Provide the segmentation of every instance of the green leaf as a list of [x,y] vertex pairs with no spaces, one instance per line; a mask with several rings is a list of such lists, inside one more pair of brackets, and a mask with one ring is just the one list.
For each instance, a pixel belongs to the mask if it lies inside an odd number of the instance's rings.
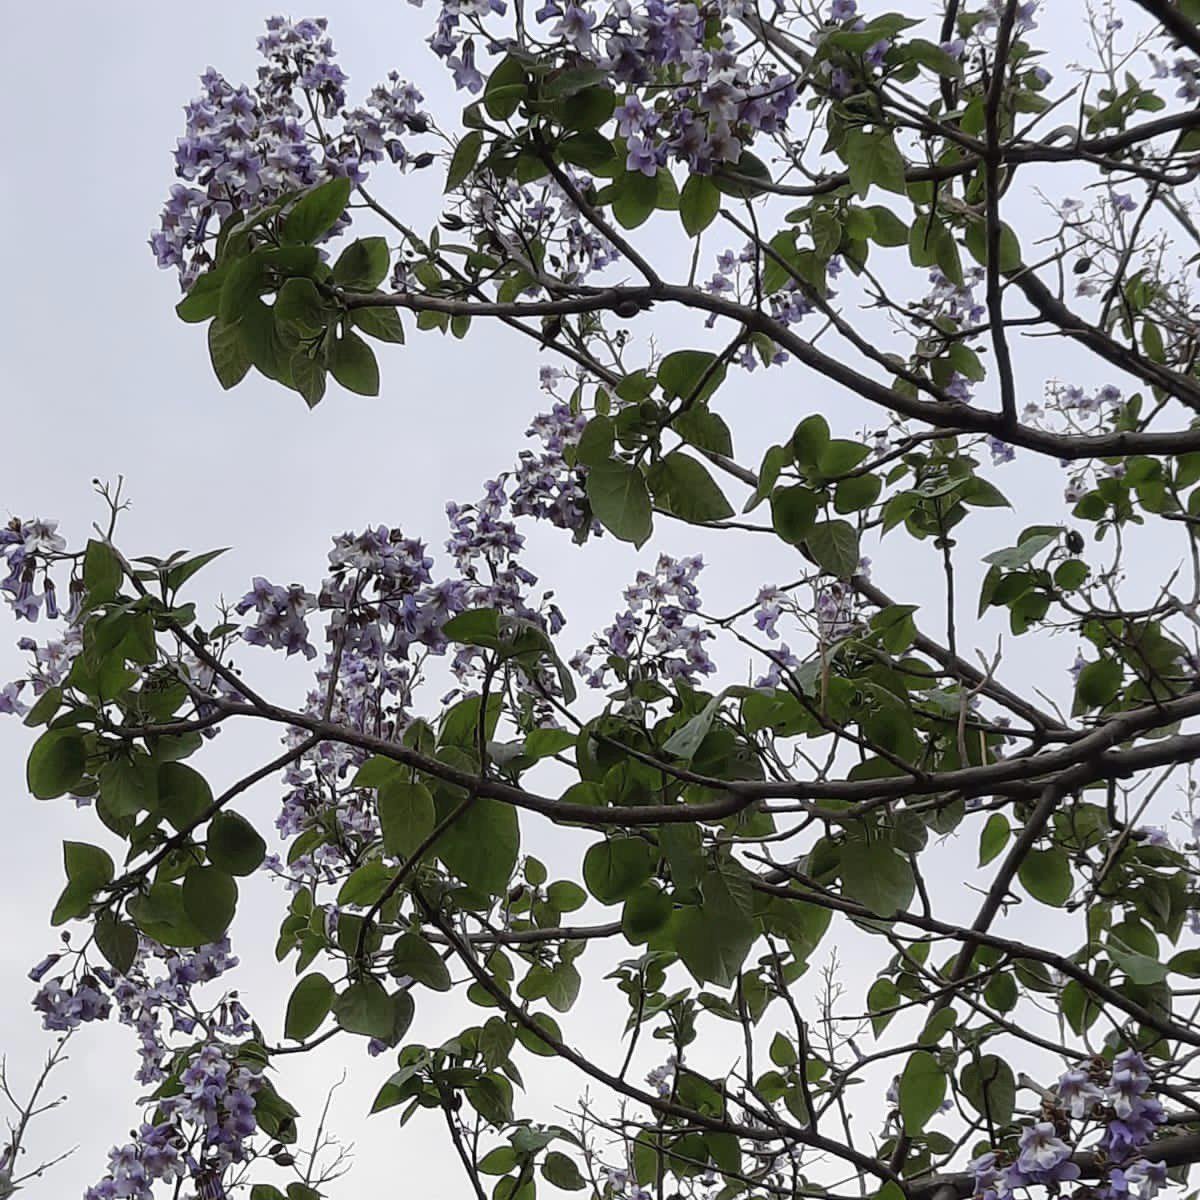
[[672,901],[666,893],[651,885],[637,887],[626,899],[623,907],[621,925],[626,938],[632,944],[642,944],[666,925],[674,911]]
[[885,247],[895,247],[907,245],[909,238],[909,226],[890,209],[883,206],[873,206],[865,210],[874,220],[874,230],[871,236],[876,243]]
[[184,907],[182,887],[171,883],[160,882],[153,884],[147,893],[135,895],[128,904],[128,914],[144,934],[164,945],[176,947],[192,947],[202,945],[210,940],[190,919]]
[[577,1191],[586,1188],[587,1184],[574,1161],[566,1155],[556,1150],[546,1153],[541,1169],[544,1178],[555,1187],[568,1191]]
[[638,171],[627,171],[617,183],[612,203],[612,212],[618,223],[625,229],[632,229],[641,225],[655,210],[658,197],[658,184],[655,178]]
[[859,841],[849,842],[842,847],[840,865],[843,888],[850,896],[878,915],[888,917],[908,907],[915,890],[915,883],[909,863],[892,849],[887,842],[878,837],[869,843]]
[[88,595],[88,601],[92,604],[112,599],[116,596],[123,579],[123,570],[120,561],[111,546],[92,538],[85,548],[83,579]]
[[215,815],[208,828],[207,852],[210,863],[235,876],[249,876],[260,866],[266,854],[266,843],[252,825],[237,813],[226,810]]
[[338,894],[337,901],[340,906],[355,906],[365,908],[377,903],[383,895],[390,882],[393,873],[380,859],[371,859],[354,869],[342,884]]
[[737,981],[738,975],[758,932],[755,923],[735,908],[723,906],[714,910],[691,907],[676,911],[670,927],[675,947],[688,970],[699,983],[710,982],[720,987],[730,987]]
[[103,848],[80,842],[64,842],[63,849],[65,871],[68,879],[71,883],[92,893],[111,882],[114,877],[114,865],[111,857]]
[[899,1105],[905,1133],[911,1136],[920,1133],[929,1119],[937,1112],[946,1092],[946,1078],[933,1055],[926,1050],[917,1050],[910,1056],[901,1075],[899,1087]]
[[733,515],[734,510],[706,468],[699,461],[680,451],[673,451],[652,466],[646,480],[659,506],[690,523],[704,523],[722,520]]
[[818,509],[818,500],[815,492],[803,485],[798,484],[776,488],[771,494],[770,501],[773,527],[782,539],[792,545],[800,545],[813,529]]
[[339,1027],[349,1032],[387,1041],[391,1039],[395,1022],[395,1012],[392,1000],[381,983],[370,977],[364,977],[354,983],[333,1001],[332,1010]]
[[308,192],[296,202],[284,220],[283,235],[285,242],[293,244],[310,244],[315,242],[331,229],[344,212],[349,201],[352,186],[349,177],[339,177],[320,185]]
[[858,533],[850,523],[842,520],[830,520],[815,524],[804,540],[806,545],[820,569],[841,580],[848,580],[856,571],[861,557]]
[[664,357],[657,370],[657,379],[667,399],[678,398],[703,403],[713,395],[725,378],[726,368],[718,363],[717,356],[707,351],[683,350],[671,353]]
[[813,414],[801,421],[796,427],[790,440],[790,450],[797,464],[803,467],[816,467],[831,438],[830,429],[824,417],[819,414]]
[[968,1063],[961,1072],[960,1088],[967,1101],[982,1115],[998,1127],[1006,1126],[1012,1121],[1017,1089],[1013,1072],[1007,1062],[995,1055],[982,1055],[978,1060]]
[[218,318],[214,318],[208,326],[207,340],[211,364],[215,375],[224,390],[229,390],[238,384],[248,372],[252,364],[237,326],[226,325]]
[[979,851],[979,866],[985,866],[997,857],[1005,847],[1011,835],[1011,829],[1007,817],[1001,813],[994,813],[990,817],[981,833]]
[[405,338],[403,323],[397,311],[390,307],[364,307],[355,309],[351,313],[353,325],[365,334],[378,340],[394,344],[404,344]]
[[300,335],[311,336],[321,332],[329,322],[331,314],[313,280],[303,277],[295,277],[285,281],[279,289],[273,311],[276,324],[293,329]]
[[61,686],[55,686],[47,689],[34,703],[24,718],[23,724],[28,727],[33,728],[50,722],[56,715],[62,704],[63,690]]
[[525,72],[519,61],[511,56],[507,56],[495,67],[488,78],[483,97],[484,106],[489,115],[497,120],[506,120],[514,114],[528,90]]
[[176,306],[176,311],[180,319],[188,323],[198,323],[214,317],[218,314],[226,270],[222,268],[211,268],[194,281],[187,294]]
[[1077,710],[1105,707],[1117,697],[1123,678],[1123,669],[1119,660],[1115,656],[1101,658],[1085,665],[1078,675],[1075,692]]
[[370,237],[354,241],[344,249],[333,268],[332,279],[335,284],[351,291],[373,291],[386,278],[390,264],[390,254],[385,237]]
[[333,984],[322,974],[313,972],[300,979],[293,990],[287,1005],[285,1021],[285,1036],[296,1041],[302,1041],[314,1034],[331,1010],[335,995]]
[[704,405],[694,404],[671,419],[671,428],[688,443],[700,449],[729,456],[733,453],[732,438],[728,425],[720,416],[708,410]]
[[379,395],[380,378],[378,364],[373,350],[365,341],[352,331],[347,331],[340,337],[334,339],[329,351],[329,369],[335,380],[345,388],[357,394],[372,396]]
[[495,895],[501,895],[507,888],[519,854],[520,834],[516,810],[509,805],[479,796],[440,837],[436,847],[437,853],[449,871],[468,884]]
[[606,137],[594,129],[583,129],[564,138],[558,145],[558,154],[563,161],[580,166],[592,171],[605,171],[615,162],[615,154],[612,142]]
[[377,802],[383,837],[384,847],[388,854],[407,859],[432,831],[437,821],[433,798],[427,787],[420,783],[411,783],[399,778],[389,778],[380,784]]
[[182,892],[184,911],[191,922],[211,941],[215,942],[223,937],[235,913],[238,893],[236,882],[230,874],[216,867],[191,867],[184,879]]
[[877,1036],[883,1031],[896,1015],[895,1007],[901,1003],[901,996],[895,984],[890,978],[880,976],[872,985],[867,994],[867,1011],[872,1014],[871,1020],[873,1033]]
[[993,552],[983,557],[985,563],[1007,569],[1017,569],[1028,565],[1040,551],[1060,540],[1061,531],[1053,530],[1034,534],[1021,540],[1018,546]]
[[166,762],[160,766],[157,775],[158,808],[178,832],[199,819],[212,803],[213,797],[210,786],[201,774],[186,764],[177,762]]
[[593,844],[585,854],[583,866],[584,879],[590,893],[603,904],[612,905],[625,899],[653,873],[656,856],[648,843],[643,839],[635,837],[615,837]]
[[589,467],[586,483],[587,494],[593,513],[605,528],[620,540],[630,542],[639,547],[647,541],[652,531],[652,507],[645,480],[639,468],[614,459]]
[[455,148],[448,170],[444,191],[448,193],[454,190],[464,182],[474,168],[479,156],[483,142],[482,134],[475,129],[463,136]]
[[671,735],[663,745],[663,750],[669,754],[690,761],[708,733],[719,710],[724,694],[715,697],[707,703],[700,713],[691,718]]
[[841,153],[847,164],[852,188],[860,196],[865,196],[873,184],[903,195],[907,191],[904,160],[890,132],[882,131],[868,134],[859,129],[852,129],[847,132]]
[[1018,870],[1018,876],[1025,889],[1032,897],[1049,906],[1062,907],[1070,896],[1073,888],[1073,883],[1069,860],[1065,851],[1056,848],[1029,851]]
[[82,782],[86,765],[86,747],[83,737],[73,728],[48,729],[33,745],[27,761],[27,781],[30,792],[38,799],[51,799],[59,797],[76,787]]
[[846,514],[860,511],[869,507],[877,501],[882,489],[882,480],[872,472],[861,475],[841,480],[836,484],[834,506],[836,512]]
[[587,900],[587,895],[583,888],[571,881],[557,881],[549,885],[547,892],[547,899],[551,906],[561,913],[571,912],[583,907]]
[[323,399],[326,386],[326,370],[322,362],[303,351],[297,351],[289,361],[289,368],[291,372],[293,385],[311,410]]
[[681,192],[679,209],[681,221],[686,232],[691,237],[695,237],[710,225],[718,213],[720,204],[720,192],[708,176],[697,174],[690,174]]
[[433,946],[418,934],[410,932],[402,935],[395,942],[389,967],[390,972],[396,976],[407,976],[437,991],[448,991],[452,985],[448,968]]
[[722,193],[742,199],[749,199],[761,194],[772,181],[770,170],[764,162],[749,151],[743,151],[735,165],[722,164],[712,176],[714,184]]

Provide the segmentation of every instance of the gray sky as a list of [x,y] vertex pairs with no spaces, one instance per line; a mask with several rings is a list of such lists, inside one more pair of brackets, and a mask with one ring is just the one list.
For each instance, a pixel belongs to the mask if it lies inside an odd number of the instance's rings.
[[[253,78],[254,41],[271,6],[224,2],[204,8],[128,0],[120,5],[10,5],[5,17],[13,52],[0,76],[0,102],[9,113],[30,113],[0,175],[0,209],[6,226],[6,286],[0,294],[0,380],[9,444],[1,502],[9,515],[57,517],[67,538],[78,542],[101,513],[89,481],[124,476],[133,507],[122,522],[121,544],[134,554],[234,547],[201,575],[195,597],[240,596],[255,573],[279,582],[320,582],[330,534],[385,521],[441,547],[446,499],[474,500],[481,482],[512,464],[529,417],[545,405],[537,386],[538,354],[513,336],[479,324],[462,344],[429,333],[382,352],[383,395],[372,400],[333,389],[313,414],[296,395],[254,376],[228,394],[215,384],[200,331],[175,319],[175,276],[157,270],[144,243],[172,178],[171,151],[199,73],[211,63],[232,79]],[[29,1006],[28,967],[54,946],[47,916],[62,883],[59,841],[97,836],[92,813],[28,798],[22,777],[29,733],[11,720],[0,724],[0,773],[9,804],[0,892],[11,918],[0,951],[0,1039],[15,1085],[23,1088],[49,1044]],[[664,525],[641,555],[608,539],[582,553],[553,530],[532,531],[528,561],[568,612],[569,646],[581,645],[617,609],[621,585],[660,550],[705,552],[720,563],[701,577],[707,608],[718,613],[742,603],[759,583],[789,579],[794,567],[784,547],[747,538],[730,545]],[[114,1024],[77,1036],[74,1059],[55,1079],[71,1099],[34,1131],[34,1153],[54,1154],[76,1142],[81,1149],[29,1194],[73,1196],[102,1175],[106,1151],[135,1121],[132,1032]],[[345,1060],[355,1074],[334,1105],[332,1127],[359,1145],[356,1174],[339,1196],[398,1180],[436,1199],[465,1194],[438,1121],[417,1117],[397,1143],[391,1115],[363,1122],[366,1105],[391,1068],[353,1043]],[[405,5],[336,1],[323,5],[354,102],[393,66],[425,90],[429,107],[451,128],[461,104],[423,42],[435,14]],[[866,414],[846,396],[799,372],[758,373],[733,380],[722,393],[742,461],[752,464],[805,413],[819,407],[844,434],[861,427]],[[238,981],[249,1004],[276,1036],[291,968],[275,968],[270,951],[281,905],[279,892],[260,880],[248,888],[268,917],[240,916],[233,935],[245,958],[266,959]],[[975,526],[983,554],[1034,520],[1061,519],[1061,476],[1018,461],[1005,478],[1026,520],[988,513]],[[896,538],[871,550],[880,584],[904,601],[928,603],[936,627],[940,587],[934,557]],[[258,729],[225,734],[200,762],[217,785],[276,753],[273,735]],[[335,1039],[329,1052],[287,1067],[286,1082],[307,1114],[341,1070],[346,1043]],[[442,175],[439,168],[380,188],[419,229],[431,226]],[[563,1028],[608,1060],[621,1013],[597,1010],[587,998]],[[574,1101],[581,1087],[563,1072],[527,1058],[523,1063],[543,1116]],[[251,661],[285,703],[301,704],[309,672],[259,656]],[[432,1043],[469,1019],[465,1005],[425,1005],[411,1034]],[[1023,388],[1034,395],[1060,363],[1036,344],[1022,343],[1018,362]],[[527,847],[574,855],[581,840],[526,826]],[[1075,647],[1056,643],[1037,675],[1062,696],[1061,669]],[[0,680],[20,675],[22,657],[10,645],[22,631],[6,624],[13,637],[0,637]],[[656,327],[678,345],[701,344],[704,334],[668,315]],[[278,789],[268,784],[253,793],[253,811],[266,824],[277,810]],[[1015,646],[1006,661],[1010,678],[1047,651]],[[1066,6],[1056,7],[1064,39],[1077,36]],[[594,979],[604,955],[589,952],[581,966]],[[974,861],[970,834],[953,873]],[[653,247],[654,222],[639,238]],[[710,262],[722,243],[705,243]]]

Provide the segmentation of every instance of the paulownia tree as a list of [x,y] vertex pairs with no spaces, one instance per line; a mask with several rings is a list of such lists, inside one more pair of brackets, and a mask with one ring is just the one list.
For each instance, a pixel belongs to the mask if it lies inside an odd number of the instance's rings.
[[[1200,712],[1200,425],[1194,180],[1200,169],[1200,2],[1151,0],[1057,11],[1059,37],[1039,40],[1037,0],[894,14],[863,2],[658,0],[445,0],[428,43],[468,97],[459,135],[445,133],[395,74],[350,109],[324,21],[271,19],[252,86],[207,71],[175,153],[177,177],[151,246],[182,278],[181,319],[205,325],[215,376],[229,389],[252,368],[316,405],[331,379],[359,394],[381,390],[375,346],[495,321],[540,347],[546,404],[526,450],[471,503],[451,504],[444,555],[386,524],[334,537],[324,582],[281,586],[260,577],[234,609],[203,597],[205,554],[137,554],[120,539],[121,491],[103,485],[96,536],[70,545],[50,521],[15,519],[1,537],[14,616],[52,624],[2,703],[33,729],[29,791],[82,805],[53,922],[73,935],[31,972],[48,1030],[117,1017],[137,1032],[144,1121],[88,1197],[331,1195],[329,1162],[296,1148],[302,1117],[277,1090],[271,1060],[338,1038],[356,1069],[379,1074],[376,1127],[444,1125],[465,1173],[438,1193],[527,1200],[549,1188],[619,1199],[877,1196],[895,1200],[999,1199],[1026,1189],[1148,1200],[1200,1160],[1200,894],[1190,780]],[[589,638],[571,628],[521,560],[524,527],[541,520],[561,529],[564,557],[607,537],[645,547],[668,521],[792,548],[792,575],[718,614],[700,600],[701,560],[647,553],[611,626]],[[298,977],[285,1009],[249,1014],[229,987],[238,881],[258,870],[276,876],[282,916],[276,953]],[[754,463],[738,458],[733,392],[748,373],[773,395],[774,444]],[[370,176],[389,170],[446,174],[437,223],[377,201]],[[522,1082],[537,1055],[565,1060],[589,1097],[561,1124]],[[585,981],[626,1029],[606,1058],[579,1052],[567,1015]],[[267,695],[254,676],[264,647],[317,660],[308,698]],[[235,724],[261,728],[262,765],[227,779],[215,735]],[[583,854],[544,864],[521,849],[532,825],[565,826]],[[872,577],[865,556],[883,538],[938,584]],[[1013,485],[1058,471],[1061,508],[1030,515]],[[423,1037],[423,1015],[455,994],[467,1023],[441,1045]],[[1063,364],[1044,388],[1018,360],[1034,345]],[[836,946],[869,980],[848,988],[832,963]],[[659,348],[663,315],[692,342]],[[22,1121],[4,1163],[19,1180]],[[611,974],[587,968],[613,945]]]

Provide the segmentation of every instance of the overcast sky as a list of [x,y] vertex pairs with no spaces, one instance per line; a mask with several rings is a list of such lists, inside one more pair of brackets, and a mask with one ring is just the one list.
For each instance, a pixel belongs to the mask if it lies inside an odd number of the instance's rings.
[[[89,481],[124,476],[133,507],[122,522],[121,544],[133,554],[234,547],[202,575],[197,597],[240,596],[253,575],[318,583],[331,534],[384,521],[441,547],[447,499],[472,500],[484,481],[512,464],[528,420],[541,406],[535,349],[501,330],[478,325],[463,344],[428,334],[382,352],[383,393],[371,400],[333,389],[313,414],[296,395],[254,376],[228,394],[215,384],[199,330],[176,320],[174,274],[157,270],[145,242],[172,177],[170,154],[198,74],[211,63],[232,79],[253,79],[255,39],[271,7],[242,0],[197,7],[127,0],[119,5],[9,5],[9,54],[0,82],[0,99],[16,131],[0,171],[6,274],[0,297],[0,382],[8,450],[0,502],[10,515],[56,517],[74,543],[101,514]],[[64,837],[96,838],[96,818],[61,801],[41,805],[27,797],[22,774],[29,733],[11,720],[0,725],[0,775],[7,802],[0,893],[10,918],[0,949],[0,1040],[16,1086],[24,1088],[49,1043],[31,1009],[27,969],[54,945],[47,915],[62,884],[59,844]],[[790,579],[794,567],[785,548],[745,539],[731,546],[665,526],[640,554],[606,539],[583,554],[554,530],[531,533],[529,565],[559,594],[575,647],[613,616],[622,583],[661,549],[705,552],[715,564],[701,581],[708,609],[728,612],[760,583]],[[355,1181],[333,1195],[369,1194],[396,1182],[435,1198],[464,1195],[439,1123],[418,1117],[397,1143],[392,1116],[362,1119],[389,1066],[336,1039],[330,1052],[287,1066],[286,1080],[308,1114],[345,1062],[355,1075],[334,1106],[332,1127],[359,1144]],[[103,1173],[105,1151],[136,1120],[133,1035],[116,1024],[84,1031],[56,1083],[71,1099],[34,1131],[33,1152],[52,1155],[78,1142],[80,1150],[30,1194],[74,1196]],[[429,106],[452,128],[460,103],[423,43],[434,14],[404,4],[337,1],[324,5],[354,101],[393,67],[425,89]],[[861,427],[867,415],[848,398],[802,372],[759,373],[732,381],[724,393],[741,460],[752,465],[806,413],[820,407],[843,434]],[[270,961],[280,893],[258,880],[245,893],[264,902],[267,918],[239,917],[234,940],[245,956],[268,960],[238,982],[275,1037],[290,973]],[[936,630],[940,594],[935,560],[899,542],[871,552],[881,584],[902,600],[929,604]],[[1007,469],[1025,521],[994,513],[978,521],[983,554],[1057,503],[1062,478],[1018,462]],[[217,787],[276,752],[272,734],[259,729],[223,736],[202,763]],[[426,180],[400,181],[380,188],[420,229],[432,226],[441,176],[436,167]],[[580,1084],[539,1061],[528,1066],[543,1116],[575,1100]],[[585,1003],[563,1026],[601,1055],[612,1051],[595,1030],[614,1030],[623,1013],[596,1013]],[[1036,343],[1020,343],[1018,363],[1024,392],[1034,395],[1061,364]],[[424,1006],[412,1034],[431,1043],[471,1018],[464,1006]],[[302,704],[306,668],[259,663],[284,703]],[[1075,648],[1058,644],[1038,677],[1062,695],[1061,668]],[[580,842],[532,828],[527,844],[574,855]],[[275,814],[279,790],[268,783],[253,793],[253,811],[265,825]],[[1078,15],[1072,2],[1057,9],[1063,46],[1078,44]],[[0,680],[18,676],[22,662],[11,637],[0,648]],[[656,328],[698,341],[705,336],[666,316]],[[1034,660],[1018,646],[1010,650],[1011,675]],[[592,975],[604,955],[589,953],[582,965]],[[653,246],[654,222],[639,237]]]

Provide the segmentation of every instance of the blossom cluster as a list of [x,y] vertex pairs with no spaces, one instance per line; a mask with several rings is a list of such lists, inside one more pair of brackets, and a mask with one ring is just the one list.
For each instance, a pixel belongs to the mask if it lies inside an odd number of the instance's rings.
[[[175,172],[181,181],[173,185],[150,244],[160,266],[176,268],[185,291],[214,259],[214,244],[222,222],[235,213],[247,214],[333,177],[347,177],[357,184],[366,181],[368,165],[386,158],[403,170],[412,160],[402,135],[424,132],[431,126],[418,91],[395,74],[372,91],[364,106],[345,111],[345,74],[334,60],[336,56],[324,18],[293,21],[278,16],[270,18],[257,47],[264,61],[253,86],[233,84],[212,67],[201,78],[202,93],[185,106],[185,131],[175,147]],[[350,221],[345,214],[330,233],[336,234]],[[340,128],[326,127],[340,113]]]
[[[120,1021],[136,1033],[141,1064],[135,1077],[140,1084],[162,1084],[174,1075],[179,1086],[155,1098],[152,1119],[141,1124],[129,1143],[111,1149],[107,1175],[86,1192],[86,1200],[150,1200],[155,1182],[219,1180],[229,1164],[245,1160],[257,1128],[255,1095],[261,1088],[261,1076],[235,1061],[237,1042],[254,1032],[250,1017],[235,991],[222,994],[214,1003],[204,1004],[196,989],[219,978],[238,965],[227,939],[189,951],[173,950],[141,936],[133,962],[125,972],[86,963],[84,953],[68,949],[48,955],[30,971],[30,978],[40,986],[32,1002],[46,1029],[67,1034],[85,1023],[108,1019],[115,1009]],[[174,1045],[173,1038],[189,1039]]]
[[694,686],[717,669],[704,645],[716,636],[695,617],[702,601],[695,581],[704,564],[699,555],[676,559],[663,553],[658,559],[653,572],[639,571],[633,584],[623,593],[627,606],[594,642],[571,658],[571,666],[584,677],[590,687],[605,687],[606,676],[620,664],[623,676],[662,680],[681,680]]
[[1107,1072],[1099,1061],[1071,1068],[1060,1077],[1056,1089],[1057,1113],[1054,1119],[1044,1119],[1025,1126],[1019,1139],[1017,1156],[1006,1166],[994,1151],[976,1157],[968,1166],[975,1176],[975,1196],[980,1200],[1003,1200],[1018,1188],[1034,1185],[1057,1185],[1079,1179],[1081,1171],[1074,1159],[1078,1139],[1070,1139],[1070,1121],[1102,1123],[1099,1145],[1108,1175],[1104,1186],[1096,1192],[1105,1200],[1152,1199],[1166,1182],[1166,1165],[1143,1154],[1156,1128],[1167,1119],[1161,1103],[1149,1094],[1152,1080],[1144,1057],[1132,1048],[1117,1054]]

